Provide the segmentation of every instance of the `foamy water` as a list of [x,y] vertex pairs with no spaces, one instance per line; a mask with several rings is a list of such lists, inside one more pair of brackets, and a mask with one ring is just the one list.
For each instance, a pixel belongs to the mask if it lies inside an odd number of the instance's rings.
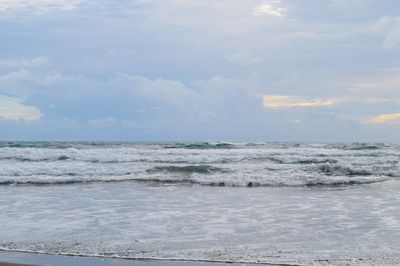
[[8,143],[2,142],[0,148],[0,248],[8,250],[22,250],[55,254],[67,254],[133,258],[150,258],[287,263],[298,264],[349,263],[353,265],[376,263],[383,265],[398,261],[397,243],[400,238],[400,201],[399,164],[400,146],[396,144],[310,144],[278,143]]

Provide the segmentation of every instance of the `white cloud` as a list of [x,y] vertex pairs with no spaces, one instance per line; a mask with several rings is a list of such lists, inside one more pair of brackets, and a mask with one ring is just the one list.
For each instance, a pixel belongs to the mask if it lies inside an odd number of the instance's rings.
[[88,124],[91,126],[99,127],[108,126],[114,126],[116,125],[118,121],[113,117],[105,117],[107,118],[102,118],[92,119],[88,121]]
[[283,13],[284,9],[282,8],[274,8],[273,5],[270,4],[266,2],[265,2],[261,4],[254,9],[254,15],[259,16],[263,16],[267,15],[280,17],[284,15]]
[[39,86],[48,85],[53,83],[62,78],[59,74],[53,74],[47,73],[43,75],[38,75],[33,72],[28,71],[24,69],[19,69],[21,70],[11,72],[4,75],[0,75],[0,94],[17,97],[18,98],[27,98],[30,94],[35,93],[35,88]]
[[[243,79],[218,77],[194,82],[183,82],[176,80],[117,73],[105,80],[91,77],[61,75],[49,79],[50,74],[24,72],[10,72],[9,80],[19,79],[32,84],[29,98],[15,94],[13,98],[3,98],[0,103],[3,107],[0,113],[1,119],[32,121],[39,120],[41,113],[37,108],[23,104],[18,98],[28,99],[44,110],[48,108],[49,102],[54,103],[54,107],[46,113],[46,123],[50,119],[61,120],[66,118],[77,120],[81,126],[87,126],[91,129],[118,130],[127,129],[138,132],[155,132],[167,128],[171,130],[171,136],[178,136],[178,132],[191,132],[187,134],[216,134],[214,129],[222,130],[218,134],[226,136],[227,128],[233,132],[249,133],[244,129],[257,127],[260,133],[268,129],[288,125],[298,128],[306,127],[320,123],[330,117],[335,117],[335,123],[359,124],[371,111],[367,105],[376,105],[378,99],[349,96],[326,97],[310,96],[312,97],[267,94],[265,77],[255,73]],[[377,113],[390,113],[391,109],[374,109]],[[282,112],[269,112],[265,110],[282,110]],[[46,103],[42,103],[42,98],[48,99]],[[388,104],[381,102],[379,108]],[[361,110],[357,109],[361,105]]]
[[255,56],[245,51],[244,51],[231,55],[224,57],[226,58],[228,62],[241,65],[244,66],[248,66],[253,64],[258,63],[262,61],[262,56]]
[[16,82],[20,80],[24,80],[26,79],[33,78],[33,75],[29,72],[23,69],[18,71],[8,73],[4,75],[0,76],[0,83],[3,87],[5,82],[6,83]]
[[144,96],[149,98],[177,108],[183,110],[192,104],[195,97],[194,92],[185,86],[182,82],[173,80],[168,80],[159,78],[153,80],[146,77],[139,76],[135,75],[131,75],[124,73],[115,73],[115,81],[124,83],[128,82],[133,90]]
[[27,11],[32,11],[36,12],[43,13],[47,12],[51,10],[62,10],[66,11],[76,9],[80,5],[83,0],[0,0],[0,12],[5,11],[18,11],[22,10]]
[[[362,77],[354,78],[355,80],[349,82],[348,86],[350,92],[359,94],[363,93],[364,97],[369,98],[390,98],[388,99],[400,98],[400,82],[399,71],[394,71],[394,73],[381,73],[375,76],[371,75],[368,77]],[[368,97],[364,96],[368,94]]]
[[48,65],[48,58],[46,57],[38,57],[30,59],[14,60],[0,60],[0,68],[32,68],[43,67]]
[[222,38],[255,31],[266,26],[264,21],[270,18],[282,17],[284,9],[280,0],[264,1],[257,0],[235,1],[230,0],[208,1],[167,0],[142,0],[137,2],[143,7],[141,14],[148,18],[148,22],[156,23],[158,27],[171,29],[170,26],[177,26],[179,30],[190,29],[191,33],[196,35],[200,34],[204,39],[205,34],[218,36],[218,38]]
[[[60,118],[81,118],[91,126],[131,126],[135,118],[139,119],[139,124],[160,124],[167,121],[180,124],[185,122],[198,120],[205,124],[214,123],[231,123],[232,119],[237,119],[251,116],[253,112],[262,111],[262,102],[260,97],[251,93],[253,75],[247,80],[230,79],[217,77],[202,81],[184,83],[178,80],[155,78],[124,73],[116,73],[107,79],[99,79],[76,75],[68,75],[45,73],[38,73],[22,70],[0,76],[0,94],[26,99],[39,104],[39,108],[50,109],[46,117],[61,116]],[[91,115],[81,115],[87,113]]]
[[29,72],[25,70],[21,69],[21,70],[8,73],[4,75],[0,76],[0,93],[8,95],[11,95],[19,97],[25,97],[26,95],[26,90],[22,88],[21,87],[21,83],[25,83],[29,84],[29,86],[34,82],[35,78],[36,77]]
[[134,108],[133,113],[142,113],[153,112],[162,111],[163,108],[161,107],[156,107],[152,108],[145,108],[135,109]]
[[13,120],[15,121],[22,120],[26,122],[33,122],[39,120],[42,115],[42,113],[35,107],[22,104],[20,99],[2,96],[0,94],[0,119],[9,120]]
[[95,127],[99,128],[104,127],[102,128],[113,127],[120,127],[131,128],[136,126],[138,124],[133,121],[129,119],[117,119],[113,117],[106,117],[104,118],[100,118],[92,119],[88,121],[88,125],[91,127]]

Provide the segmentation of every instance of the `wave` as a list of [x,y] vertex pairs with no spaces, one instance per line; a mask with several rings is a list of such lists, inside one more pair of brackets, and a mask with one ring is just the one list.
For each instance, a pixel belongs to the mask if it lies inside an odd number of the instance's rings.
[[264,156],[266,157],[250,158],[253,160],[268,160],[275,163],[282,164],[311,164],[332,163],[337,163],[338,161],[337,159],[329,158],[325,158],[311,157],[309,158],[304,156],[302,157],[295,157],[285,156],[287,157],[279,156]]
[[345,185],[366,184],[385,181],[390,179],[390,177],[384,176],[329,176],[295,175],[288,177],[284,177],[280,174],[263,176],[257,175],[249,175],[245,176],[240,174],[213,174],[209,175],[201,173],[193,173],[186,175],[168,174],[170,175],[160,174],[154,174],[148,175],[128,173],[116,175],[95,175],[83,176],[74,174],[53,176],[41,175],[20,176],[0,177],[0,185],[54,185],[77,184],[93,183],[132,182],[139,182],[153,184],[199,185],[208,186],[243,187],[300,186],[332,186]]
[[191,154],[187,153],[165,154],[133,154],[119,154],[117,150],[114,154],[86,154],[66,153],[69,155],[47,154],[24,154],[12,156],[0,155],[0,161],[29,162],[35,163],[46,162],[57,162],[62,161],[81,162],[97,164],[115,164],[138,163],[157,163],[180,164],[205,164],[220,163],[224,164],[239,163],[263,163],[303,165],[316,164],[323,164],[327,163],[332,164],[347,160],[357,161],[364,157],[374,157],[369,161],[372,163],[393,163],[397,161],[395,154],[389,154],[377,156],[362,155],[358,156],[340,156],[334,155],[330,156],[321,154],[316,156],[303,155],[299,156],[294,156],[289,154],[267,155],[259,155],[258,153],[212,154]]
[[[121,143],[54,143],[13,143],[0,145],[0,161],[33,162],[53,162],[64,161],[106,164],[131,163],[139,162],[148,163],[176,163],[199,164],[222,163],[228,164],[242,162],[247,163],[260,162],[280,164],[310,164],[337,163],[341,161],[357,162],[368,158],[371,164],[383,158],[397,159],[400,153],[395,144],[390,148],[377,151],[368,146],[361,145],[366,150],[357,150],[360,145],[351,144],[319,145],[315,144],[297,144],[227,143],[211,143],[207,142],[191,143],[171,143],[148,144],[142,143],[138,144],[130,143],[125,144]],[[19,148],[22,144],[25,148]]]
[[47,162],[62,161],[71,160],[73,159],[68,156],[64,155],[60,155],[62,156],[43,158],[38,158],[20,157],[0,157],[0,160],[8,160],[24,162]]
[[395,177],[400,177],[400,172],[397,163],[393,163],[390,165],[370,166],[368,165],[358,166],[348,165],[336,163],[323,163],[325,164],[313,165],[307,170],[313,172],[317,172],[329,176],[369,176],[373,175]]
[[74,146],[74,144],[73,143],[63,142],[23,142],[25,141],[17,142],[8,142],[0,141],[0,148],[45,148],[60,149],[64,149],[69,148]]
[[200,143],[176,143],[172,145],[167,145],[163,147],[166,149],[179,149],[177,148],[184,149],[232,149],[237,147],[234,144],[230,143],[216,143],[202,142]]
[[33,148],[40,149],[38,148],[51,149],[58,149],[79,148],[77,149],[84,148],[102,146],[111,146],[116,144],[105,142],[50,142],[44,141],[32,142],[26,141],[14,142],[10,142],[0,141],[0,148],[19,148],[23,149],[28,148]]
[[147,170],[147,172],[151,173],[158,172],[162,172],[183,173],[197,173],[208,174],[216,172],[226,172],[229,170],[217,167],[216,167],[209,165],[197,165],[177,166],[172,165],[170,166],[157,166]]
[[314,167],[318,171],[326,175],[336,175],[334,176],[341,175],[347,176],[366,175],[370,175],[377,174],[373,171],[368,169],[360,168],[356,168],[349,166],[333,163],[325,163]]
[[351,143],[347,144],[340,143],[336,144],[330,144],[326,146],[329,148],[331,148],[343,150],[378,150],[391,147],[394,144],[378,143]]
[[93,148],[100,148],[105,147],[110,148],[117,147],[142,146],[158,146],[162,143],[140,142],[123,142],[101,141],[0,141],[0,148],[35,148],[58,149],[63,149],[74,148],[78,149]]
[[390,179],[389,177],[379,176],[355,176],[351,177],[347,176],[320,176],[316,177],[311,175],[296,175],[284,178],[280,174],[276,175],[273,175],[261,177],[256,175],[244,177],[237,175],[234,177],[226,178],[222,177],[214,179],[205,179],[198,176],[192,177],[190,180],[191,183],[210,186],[244,187],[279,187],[286,186],[290,187],[292,186],[296,187],[301,186],[336,186],[349,185],[366,184],[386,181]]
[[81,162],[97,164],[115,164],[138,163],[166,163],[173,164],[214,163],[233,163],[248,160],[252,160],[251,158],[247,158],[244,156],[185,156],[181,155],[173,156],[134,156],[130,156],[112,159],[108,158],[101,158],[100,156],[97,158],[84,158],[84,157],[62,155],[62,156],[35,157],[21,156],[7,157],[9,156],[1,157],[0,155],[0,161],[29,162],[33,163],[48,162],[70,161],[73,162]]
[[[0,148],[0,184],[52,184],[131,181],[203,185],[212,186],[239,186],[243,187],[309,185],[353,184],[373,182],[382,179],[400,177],[399,151],[394,144],[386,150],[387,144],[323,144],[312,144],[224,143],[195,142],[189,143],[136,144],[132,143],[124,144],[85,143],[84,145],[99,145],[95,148],[78,148],[80,144],[66,143],[72,147],[64,149],[40,148]],[[58,143],[33,143],[37,145],[61,145]],[[365,150],[349,151],[343,149],[353,149],[361,147]],[[374,151],[374,145],[380,148],[379,152]],[[30,146],[29,142],[23,145]],[[115,145],[106,147],[103,145]]]

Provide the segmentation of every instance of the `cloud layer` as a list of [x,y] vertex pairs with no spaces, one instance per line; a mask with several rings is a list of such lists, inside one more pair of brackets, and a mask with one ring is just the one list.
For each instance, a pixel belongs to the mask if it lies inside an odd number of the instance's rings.
[[400,7],[392,0],[306,1],[282,0],[217,1],[153,0],[122,0],[117,3],[98,0],[76,0],[66,1],[31,0],[11,1],[0,1],[0,35],[7,41],[0,44],[0,138],[95,139],[203,140],[207,139],[232,140],[305,140],[320,141],[397,139],[400,129],[397,125],[400,102],[399,58],[400,54],[399,21]]

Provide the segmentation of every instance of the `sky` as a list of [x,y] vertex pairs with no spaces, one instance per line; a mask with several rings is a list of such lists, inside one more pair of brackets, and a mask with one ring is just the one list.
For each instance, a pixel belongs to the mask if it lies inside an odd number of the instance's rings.
[[397,0],[117,0],[0,0],[0,140],[111,140],[276,141],[399,141],[400,131],[400,4]]

